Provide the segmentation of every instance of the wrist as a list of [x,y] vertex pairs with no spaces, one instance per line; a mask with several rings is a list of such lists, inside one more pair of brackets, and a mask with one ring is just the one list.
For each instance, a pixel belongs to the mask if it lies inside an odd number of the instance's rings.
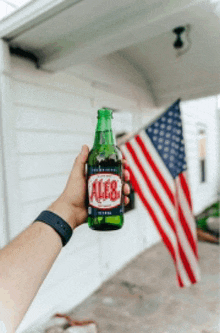
[[69,224],[73,231],[76,228],[77,224],[76,219],[76,215],[75,211],[74,206],[71,205],[64,200],[62,199],[64,198],[60,197],[46,209],[56,214]]

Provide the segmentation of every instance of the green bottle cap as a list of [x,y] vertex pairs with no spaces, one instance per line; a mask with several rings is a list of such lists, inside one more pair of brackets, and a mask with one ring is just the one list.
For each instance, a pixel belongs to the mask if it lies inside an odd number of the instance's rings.
[[103,108],[104,109],[99,109],[98,112],[98,118],[102,117],[101,116],[114,118],[112,116],[112,110]]

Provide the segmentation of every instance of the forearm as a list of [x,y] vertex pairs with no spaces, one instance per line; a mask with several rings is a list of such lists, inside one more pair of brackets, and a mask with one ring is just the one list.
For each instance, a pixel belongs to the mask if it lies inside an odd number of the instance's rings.
[[42,222],[36,222],[32,224],[3,249],[0,252],[0,318],[4,323],[7,329],[7,333],[15,332],[23,317],[37,292],[62,248],[62,243],[60,237],[53,228]]
[[[40,222],[35,222],[20,234],[10,243],[0,251],[0,319],[5,325],[8,333],[14,333],[23,318],[36,294],[61,250],[62,246],[61,238],[55,230],[47,224]],[[74,229],[86,221],[87,215],[87,208],[85,203],[86,193],[86,184],[85,165],[88,158],[89,150],[88,146],[83,146],[81,152],[76,159],[65,189],[61,195],[48,209],[59,216],[65,221]],[[128,202],[129,186],[126,190],[126,183],[123,191]],[[129,176],[125,171],[124,176],[125,181],[129,180]]]

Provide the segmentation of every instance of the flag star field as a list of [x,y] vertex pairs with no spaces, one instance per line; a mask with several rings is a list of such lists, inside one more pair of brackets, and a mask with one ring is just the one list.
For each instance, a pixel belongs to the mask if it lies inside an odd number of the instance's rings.
[[182,125],[179,107],[179,101],[177,101],[155,122],[151,125],[147,127],[146,132],[150,138],[152,142],[166,166],[170,172],[173,178],[175,178],[182,172],[186,170],[186,160],[184,143],[182,129]]

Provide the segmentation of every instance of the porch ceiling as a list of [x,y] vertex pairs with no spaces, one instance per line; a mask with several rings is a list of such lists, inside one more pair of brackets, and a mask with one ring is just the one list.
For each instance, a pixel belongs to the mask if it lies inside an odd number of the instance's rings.
[[[146,81],[157,105],[161,105],[177,98],[188,99],[212,95],[220,93],[220,2],[216,0],[120,0],[114,1],[96,0],[92,2],[88,0],[36,0],[4,20],[0,24],[0,37],[8,41],[11,46],[16,46],[34,53],[39,59],[40,66],[43,70],[52,71],[57,71],[72,67],[97,64],[97,59],[116,53],[127,60]],[[186,47],[189,46],[189,50],[184,54],[178,57],[176,51],[173,47],[175,36],[172,31],[176,26],[189,26],[189,40],[184,40]]]

